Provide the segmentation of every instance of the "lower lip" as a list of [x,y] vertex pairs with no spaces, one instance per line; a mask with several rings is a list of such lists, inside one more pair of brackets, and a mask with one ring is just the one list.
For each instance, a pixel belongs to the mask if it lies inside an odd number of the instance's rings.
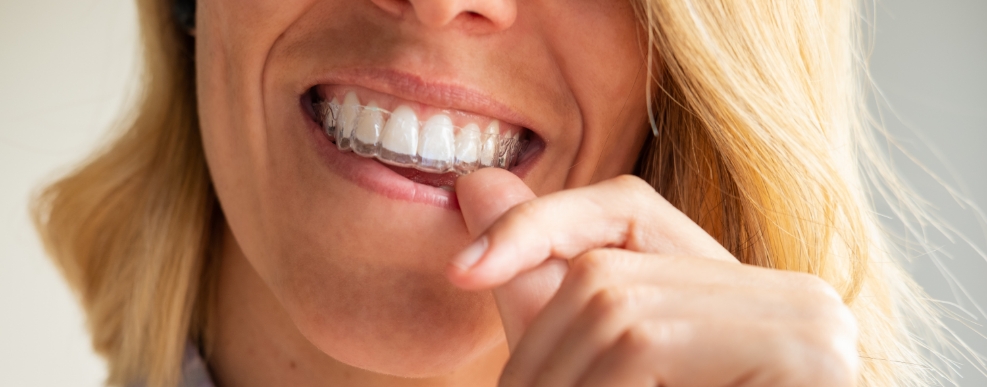
[[362,157],[351,152],[342,152],[328,138],[321,127],[306,116],[303,110],[303,116],[309,127],[317,151],[331,171],[363,188],[391,199],[423,204],[458,211],[459,207],[456,195],[452,192],[439,188],[413,182],[395,172],[374,159]]

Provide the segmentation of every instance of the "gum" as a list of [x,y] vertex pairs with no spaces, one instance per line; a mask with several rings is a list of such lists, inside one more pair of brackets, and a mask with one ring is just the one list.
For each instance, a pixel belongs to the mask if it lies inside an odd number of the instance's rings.
[[[411,155],[390,151],[381,145],[381,134],[386,122],[390,119],[391,112],[374,106],[358,105],[344,107],[356,110],[346,114],[353,122],[347,126],[351,128],[348,133],[344,133],[344,125],[339,124],[343,117],[344,105],[335,102],[323,101],[316,105],[316,111],[325,132],[341,151],[351,151],[363,157],[374,158],[384,163],[401,167],[413,168],[430,173],[445,173],[454,172],[460,175],[468,174],[480,168],[489,167],[508,169],[514,166],[526,143],[517,133],[485,133],[473,124],[463,127],[453,126],[454,138],[458,140],[461,133],[466,141],[476,146],[476,160],[460,160],[457,156],[458,141],[454,141],[452,160],[437,160],[424,158],[417,153]],[[357,136],[357,132],[367,133],[371,127],[376,134],[373,139]],[[418,121],[419,143],[423,140],[422,132],[425,122]],[[361,124],[366,125],[365,131],[356,130]]]

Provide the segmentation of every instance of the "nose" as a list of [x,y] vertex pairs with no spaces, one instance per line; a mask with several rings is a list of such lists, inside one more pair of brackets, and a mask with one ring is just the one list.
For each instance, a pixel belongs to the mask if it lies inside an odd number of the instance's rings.
[[452,27],[457,28],[463,28],[473,32],[495,32],[509,28],[514,22],[517,12],[515,0],[372,0],[378,7],[396,16],[403,17],[412,12],[419,23],[428,28],[437,29]]

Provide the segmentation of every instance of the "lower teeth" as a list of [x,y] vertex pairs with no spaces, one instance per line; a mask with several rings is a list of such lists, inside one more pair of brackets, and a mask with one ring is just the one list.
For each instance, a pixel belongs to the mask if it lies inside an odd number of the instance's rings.
[[[452,172],[463,175],[484,167],[494,167],[508,169],[514,166],[526,143],[517,133],[501,133],[494,131],[481,132],[477,125],[471,124],[461,128],[453,128],[450,122],[433,122],[434,117],[423,124],[416,123],[410,124],[401,122],[401,111],[390,112],[371,105],[342,105],[334,101],[315,103],[315,110],[325,132],[340,150],[353,152],[364,157],[371,157],[391,165],[406,167],[437,174]],[[391,149],[383,144],[389,141],[398,149]]]

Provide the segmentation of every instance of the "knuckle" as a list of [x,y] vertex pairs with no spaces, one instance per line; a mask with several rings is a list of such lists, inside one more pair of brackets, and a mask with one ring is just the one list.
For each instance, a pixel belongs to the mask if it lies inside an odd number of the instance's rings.
[[586,308],[588,313],[592,316],[598,318],[604,318],[623,315],[630,311],[630,294],[625,290],[614,288],[603,288],[596,292],[590,300]]
[[651,193],[655,192],[655,189],[645,181],[639,177],[632,175],[621,175],[612,179],[611,182],[615,185],[623,189],[629,190],[633,192]]
[[859,326],[856,317],[850,309],[850,308],[843,304],[841,304],[835,308],[831,314],[834,323],[833,325],[841,332],[850,337],[855,341],[858,336],[859,330]]
[[620,192],[621,197],[629,197],[633,202],[638,203],[646,202],[653,199],[657,196],[654,188],[648,183],[637,176],[629,175],[622,175],[612,179],[611,181],[616,190]]
[[815,275],[804,273],[799,273],[802,278],[801,280],[805,285],[808,290],[814,293],[830,300],[840,302],[842,305],[842,297],[833,286],[821,278]]
[[541,230],[548,219],[550,219],[552,211],[546,209],[546,204],[536,199],[517,204],[506,212],[492,224],[487,232],[492,234],[496,234],[518,232],[528,233],[537,230]]
[[613,275],[609,262],[610,258],[610,254],[607,250],[601,249],[592,250],[580,256],[572,262],[572,266],[570,268],[569,275],[576,284],[581,287],[588,287],[599,288],[610,281]]
[[515,222],[520,222],[526,224],[530,223],[530,221],[537,218],[542,209],[543,205],[537,199],[528,201],[518,204],[513,207],[505,214],[505,218]]
[[813,298],[814,302],[806,304],[811,305],[818,305],[826,307],[832,307],[835,305],[844,305],[842,296],[833,286],[818,276],[813,274],[797,272],[791,272],[791,285],[799,289],[801,294],[807,295]]
[[[826,323],[812,323],[800,324],[795,328],[789,328],[785,334],[780,335],[770,332],[762,334],[774,349],[774,358],[779,370],[790,378],[798,379],[798,384],[808,384],[824,386],[842,386],[853,385],[859,371],[859,357],[857,353],[857,343],[855,337],[851,337],[841,330]],[[764,327],[775,332],[781,327]]]
[[850,332],[855,338],[858,327],[858,323],[855,316],[836,289],[820,277],[804,273],[796,273],[796,279],[811,299],[801,303],[803,308],[807,308],[815,321],[840,332]]
[[664,335],[661,333],[662,329],[655,329],[655,327],[638,324],[634,324],[626,330],[617,343],[618,347],[623,351],[627,353],[639,355],[655,351],[666,346]]
[[832,385],[837,386],[846,386],[851,385],[857,378],[860,368],[860,357],[855,348],[851,348],[849,351],[842,347],[834,350],[833,355],[829,358],[832,365],[829,367],[835,371],[829,374],[833,381]]
[[[631,175],[622,175],[612,179],[612,188],[616,193],[608,196],[611,202],[615,202],[622,203],[632,209],[624,214],[634,221],[644,221],[650,219],[647,214],[653,214],[659,211],[666,210],[670,205],[664,197],[658,194],[654,187],[639,177]],[[615,201],[613,198],[619,198]]]
[[618,341],[617,345],[624,351],[631,354],[642,355],[646,354],[651,355],[666,354],[674,350],[677,343],[685,343],[689,341],[692,334],[690,325],[685,321],[667,321],[658,323],[652,322],[642,322],[634,324],[627,328]]
[[856,380],[860,365],[860,359],[857,350],[857,341],[855,335],[848,334],[843,329],[835,329],[831,326],[819,327],[808,326],[802,342],[810,349],[803,352],[809,354],[805,358],[802,367],[808,370],[816,370],[814,377],[821,381],[825,381],[822,385],[842,386],[849,385]]

